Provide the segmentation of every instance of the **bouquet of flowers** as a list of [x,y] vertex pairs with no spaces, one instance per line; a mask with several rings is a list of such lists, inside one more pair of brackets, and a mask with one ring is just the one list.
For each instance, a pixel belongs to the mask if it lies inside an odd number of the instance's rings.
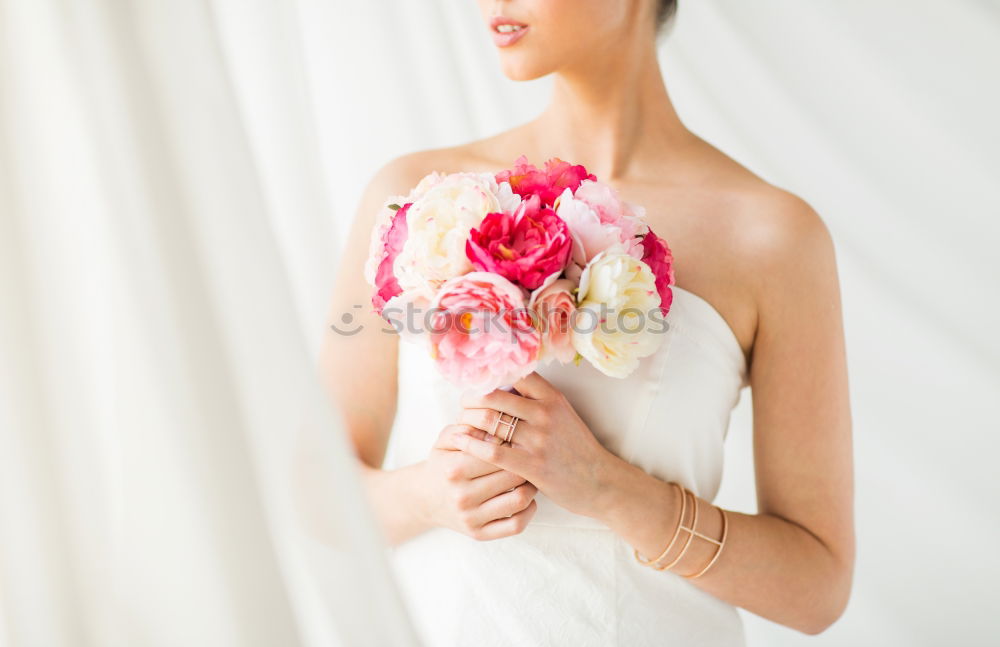
[[540,170],[521,156],[512,168],[495,174],[465,172],[427,175],[406,195],[387,198],[373,228],[365,278],[374,289],[372,299],[375,311],[392,324],[404,339],[427,345],[434,362],[448,380],[470,391],[481,393],[509,386],[535,369],[541,361],[578,362],[583,358],[607,376],[623,378],[637,368],[640,359],[654,353],[662,342],[674,282],[671,251],[665,241],[654,234],[645,222],[643,207],[622,200],[614,189],[581,167],[553,157]]

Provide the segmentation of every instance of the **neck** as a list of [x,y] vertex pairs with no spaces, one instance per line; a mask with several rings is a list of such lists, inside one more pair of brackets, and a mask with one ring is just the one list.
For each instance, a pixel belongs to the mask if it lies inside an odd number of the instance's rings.
[[535,123],[537,141],[541,149],[572,163],[582,164],[602,180],[613,181],[635,172],[648,152],[662,154],[663,146],[673,146],[685,130],[674,109],[663,80],[654,43],[620,48],[614,57],[608,57],[596,65],[590,60],[587,64],[562,69],[555,76],[550,104]]

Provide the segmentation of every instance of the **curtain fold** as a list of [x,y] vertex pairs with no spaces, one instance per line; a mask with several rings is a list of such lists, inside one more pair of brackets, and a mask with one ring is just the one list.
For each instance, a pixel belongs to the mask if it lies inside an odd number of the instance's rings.
[[[291,4],[258,3],[249,15],[235,3],[6,2],[2,6],[2,165],[4,321],[2,499],[0,510],[3,640],[13,645],[416,645],[384,562],[382,542],[367,506],[341,426],[317,380],[315,357],[337,245],[323,167],[294,29],[298,16]],[[310,518],[321,513],[326,522],[319,534]]]

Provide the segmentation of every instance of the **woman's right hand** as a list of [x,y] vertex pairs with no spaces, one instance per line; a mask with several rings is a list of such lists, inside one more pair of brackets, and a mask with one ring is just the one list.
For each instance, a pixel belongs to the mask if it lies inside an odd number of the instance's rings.
[[457,424],[444,427],[424,464],[425,486],[428,493],[427,514],[432,525],[449,528],[480,541],[502,538],[520,533],[534,515],[537,505],[534,498],[538,488],[518,475],[462,452],[456,442],[457,434],[471,434],[479,438],[494,437],[470,426]]

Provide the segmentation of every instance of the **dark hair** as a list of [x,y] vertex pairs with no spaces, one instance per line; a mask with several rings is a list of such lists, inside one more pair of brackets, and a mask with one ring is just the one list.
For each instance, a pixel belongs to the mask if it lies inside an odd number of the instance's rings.
[[656,21],[656,25],[659,30],[675,13],[677,9],[677,4],[678,0],[657,0]]

